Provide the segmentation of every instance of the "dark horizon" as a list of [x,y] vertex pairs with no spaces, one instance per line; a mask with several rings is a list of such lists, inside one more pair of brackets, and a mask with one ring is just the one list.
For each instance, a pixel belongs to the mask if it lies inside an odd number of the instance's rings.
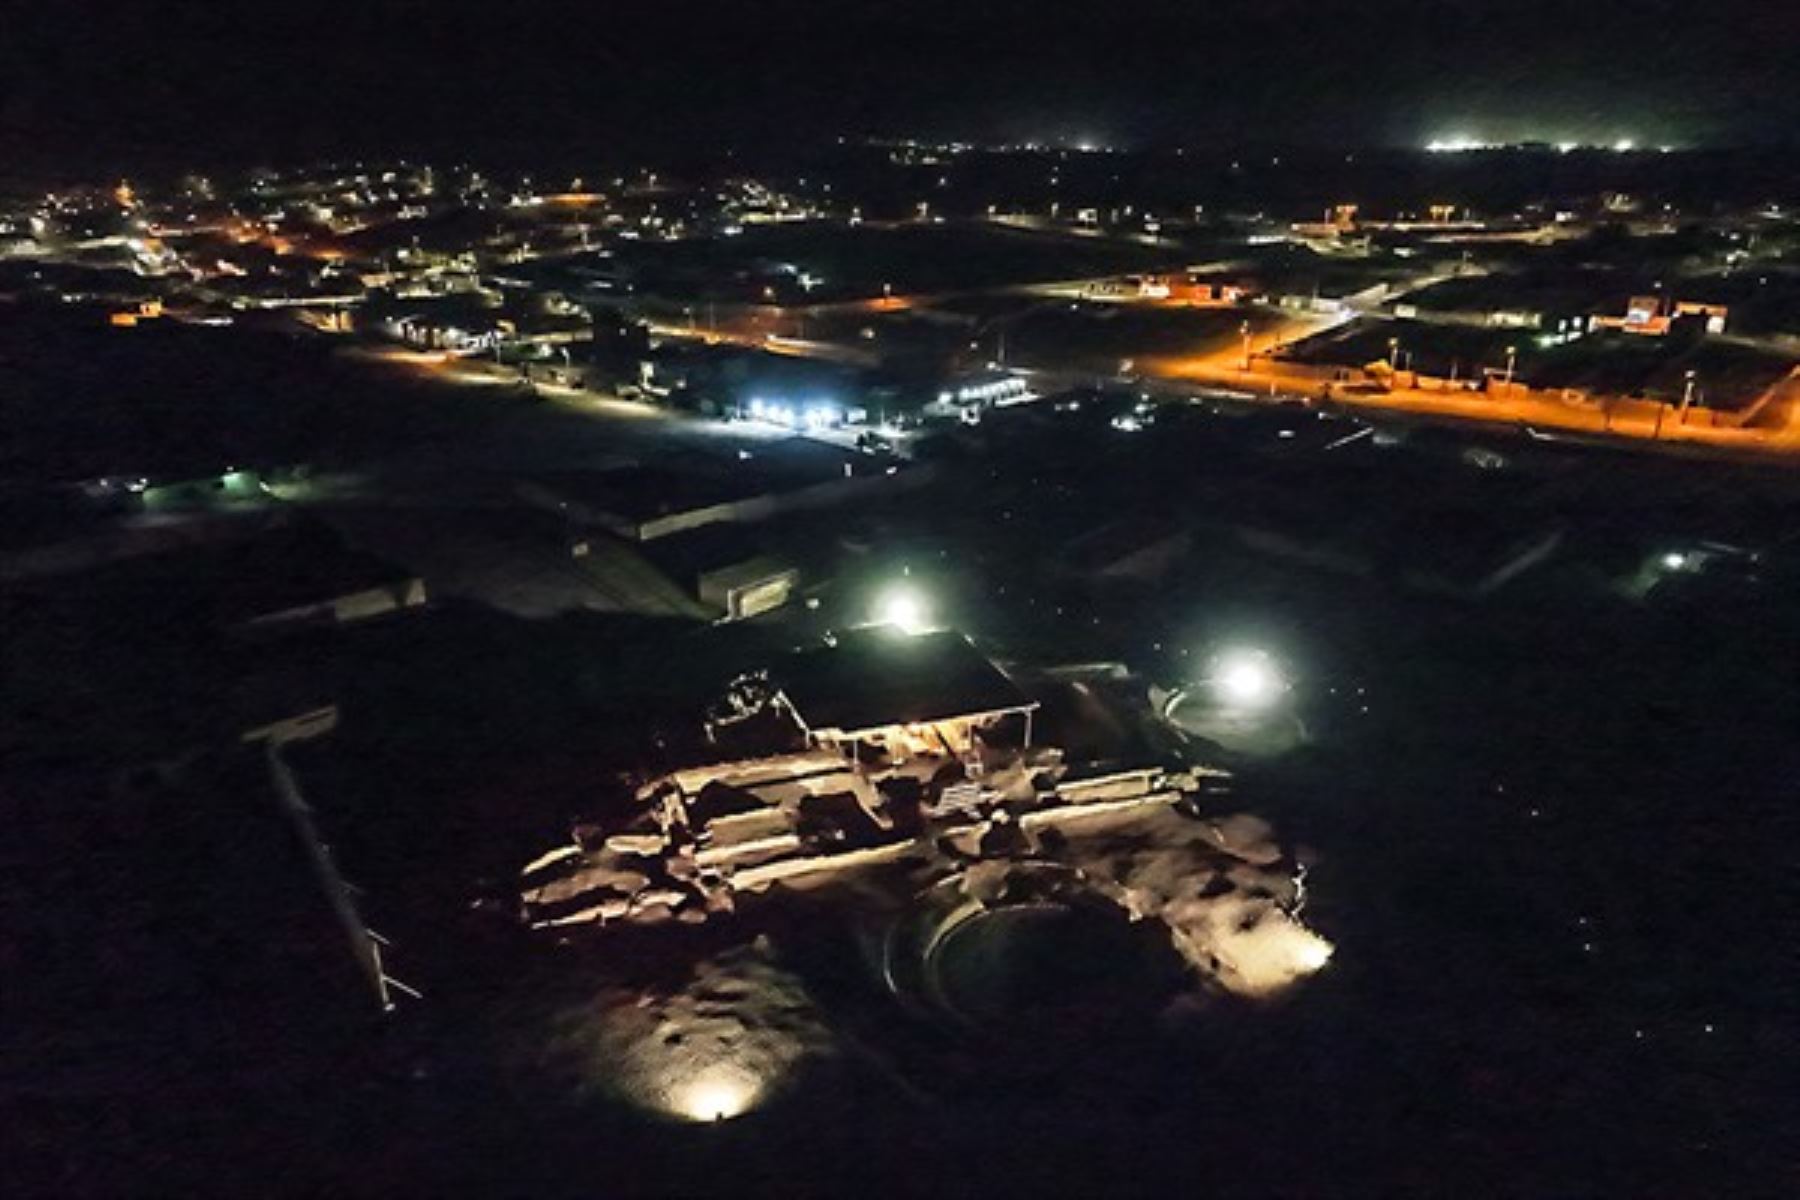
[[869,10],[805,0],[739,6],[701,0],[644,11],[557,0],[504,9],[462,0],[329,3],[299,11],[220,12],[201,4],[132,5],[93,0],[64,8],[39,7],[1,51],[0,150],[24,168],[242,163],[356,155],[531,154],[551,150],[616,159],[756,152],[861,135],[1099,144],[1130,148],[1165,145],[1419,146],[1437,137],[1694,146],[1791,146],[1800,121],[1800,96],[1778,87],[1784,52],[1800,44],[1800,11],[1744,0],[1721,0],[1698,11],[1669,0],[1600,0],[1578,8],[1545,0],[1329,3],[1233,0],[1200,6],[1141,0],[1064,12],[1012,1],[964,7],[930,0]]

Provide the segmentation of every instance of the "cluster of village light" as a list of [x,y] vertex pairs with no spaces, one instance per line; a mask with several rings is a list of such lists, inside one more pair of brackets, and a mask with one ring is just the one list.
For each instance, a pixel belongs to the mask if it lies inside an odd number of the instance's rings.
[[1028,401],[1033,397],[1025,380],[1017,376],[1010,375],[983,383],[965,385],[952,390],[939,391],[938,401],[943,404],[987,401],[1001,407]]
[[829,404],[815,404],[800,406],[783,402],[752,398],[746,409],[752,418],[794,429],[803,428],[816,432],[841,424],[844,418],[841,410]]
[[[1513,149],[1531,143],[1509,142],[1493,142],[1462,135],[1428,141],[1425,147],[1427,152],[1436,154],[1447,153],[1461,153]],[[1631,153],[1639,148],[1637,142],[1630,138],[1621,138],[1607,145],[1592,145],[1570,141],[1554,142],[1554,148],[1560,153],[1566,154],[1581,150],[1610,150],[1616,153]],[[1659,152],[1668,153],[1674,148],[1660,145]]]

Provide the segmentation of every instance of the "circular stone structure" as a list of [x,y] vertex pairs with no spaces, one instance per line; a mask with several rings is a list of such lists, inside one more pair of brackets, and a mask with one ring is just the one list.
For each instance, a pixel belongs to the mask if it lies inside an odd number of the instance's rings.
[[1210,742],[1229,753],[1255,758],[1272,758],[1287,753],[1306,742],[1305,726],[1287,705],[1267,709],[1240,707],[1222,702],[1202,689],[1176,692],[1163,706],[1163,718],[1183,732]]
[[1155,1006],[1180,988],[1181,966],[1152,923],[1135,923],[1117,903],[1092,888],[1076,871],[1053,864],[1019,864],[1008,868],[998,894],[982,898],[971,896],[965,875],[950,876],[929,889],[877,939],[876,962],[888,990],[917,1011],[974,1028],[1041,1024],[1071,1012]]

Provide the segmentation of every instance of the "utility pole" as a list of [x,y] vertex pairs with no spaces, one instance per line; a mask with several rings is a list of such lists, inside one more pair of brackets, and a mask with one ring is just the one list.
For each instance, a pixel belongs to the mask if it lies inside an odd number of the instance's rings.
[[1696,372],[1692,369],[1685,371],[1685,379],[1684,390],[1678,413],[1678,423],[1685,425],[1689,408],[1694,396],[1696,384]]
[[1250,320],[1246,319],[1241,323],[1240,331],[1243,341],[1243,350],[1242,369],[1247,372],[1251,369],[1252,353],[1252,336]]
[[1504,384],[1506,390],[1510,393],[1515,375],[1516,357],[1517,349],[1515,345],[1508,345],[1507,350],[1507,363]]

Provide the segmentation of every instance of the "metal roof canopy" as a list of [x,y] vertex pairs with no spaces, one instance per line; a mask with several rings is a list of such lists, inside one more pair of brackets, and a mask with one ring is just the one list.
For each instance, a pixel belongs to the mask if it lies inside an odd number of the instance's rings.
[[892,628],[878,627],[841,634],[836,644],[796,655],[771,673],[781,686],[799,720],[811,735],[853,740],[893,726],[994,717],[1031,711],[1039,706],[960,632],[941,631],[909,636]]

